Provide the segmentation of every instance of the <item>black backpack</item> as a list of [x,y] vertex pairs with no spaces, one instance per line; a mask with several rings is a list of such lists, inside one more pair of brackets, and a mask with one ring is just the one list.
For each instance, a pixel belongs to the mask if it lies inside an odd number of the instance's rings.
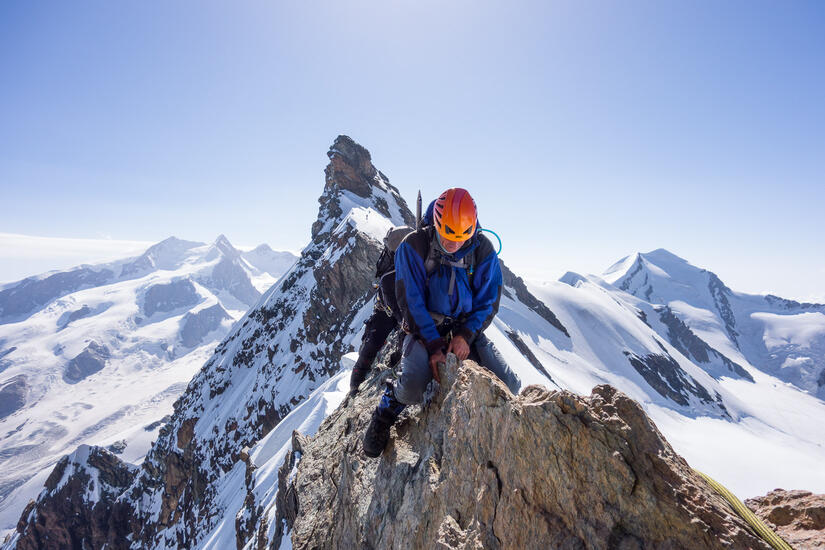
[[386,274],[394,270],[395,254],[403,239],[415,230],[411,227],[407,226],[397,226],[390,229],[387,233],[383,241],[384,247],[376,264],[376,270],[375,277],[380,280]]
[[384,247],[376,264],[376,276],[377,300],[376,307],[381,308],[390,316],[395,318],[400,322],[402,318],[395,295],[395,253],[406,236],[414,231],[413,227],[405,226],[398,226],[390,229],[384,239]]

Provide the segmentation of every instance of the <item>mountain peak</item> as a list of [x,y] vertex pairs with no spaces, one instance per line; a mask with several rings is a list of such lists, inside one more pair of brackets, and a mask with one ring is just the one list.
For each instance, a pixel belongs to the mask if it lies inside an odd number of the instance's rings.
[[180,239],[174,236],[171,236],[151,246],[139,257],[133,262],[124,266],[121,274],[124,275],[141,271],[155,269],[174,269],[182,260],[188,251],[197,247],[203,246],[205,243]]
[[378,171],[371,162],[371,156],[368,150],[346,135],[338,135],[327,154],[330,160],[330,164],[337,173],[336,182],[341,189],[346,189],[361,197],[370,197],[372,184]]
[[687,272],[693,273],[703,271],[683,258],[664,248],[659,248],[648,252],[637,252],[623,258],[609,267],[602,275],[603,279],[609,283],[621,287],[623,281],[641,272],[651,272],[660,277],[669,278],[683,275]]
[[240,256],[240,252],[232,245],[228,239],[224,234],[220,234],[215,240],[212,245],[212,248],[219,251],[223,256],[233,259]]
[[654,263],[663,263],[683,265],[690,265],[688,261],[681,257],[663,248],[659,248],[652,251],[644,253],[638,253],[637,255],[642,257]]
[[325,189],[319,200],[320,206],[317,220],[312,227],[312,241],[318,243],[347,216],[353,208],[372,209],[386,217],[395,225],[411,225],[415,223],[412,213],[397,189],[389,183],[389,179],[372,165],[370,152],[347,135],[338,135],[327,154],[330,160],[325,169]]
[[256,253],[274,252],[274,251],[268,244],[264,243],[262,243],[254,248],[251,252]]

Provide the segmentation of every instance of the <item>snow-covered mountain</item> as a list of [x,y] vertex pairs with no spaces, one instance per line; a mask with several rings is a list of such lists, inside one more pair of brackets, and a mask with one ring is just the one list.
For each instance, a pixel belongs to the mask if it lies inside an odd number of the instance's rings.
[[[666,250],[660,249],[644,254],[636,254],[623,259],[607,270],[604,279],[617,287],[652,304],[657,304],[657,316],[673,332],[683,332],[686,338],[699,338],[713,349],[722,362],[726,360],[739,376],[746,376],[741,368],[732,365],[747,364],[825,399],[825,304],[801,303],[771,295],[751,295],[732,291],[712,272],[696,267]],[[726,373],[726,368],[716,373]]]
[[43,274],[6,285],[0,293],[0,519],[4,528],[14,524],[22,506],[36,495],[55,462],[84,442],[108,446],[129,462],[139,463],[158,433],[162,418],[172,412],[172,404],[233,324],[297,258],[289,253],[273,252],[266,244],[248,252],[237,251],[222,234],[211,244],[186,241],[171,237],[150,247],[138,257]]
[[[46,538],[69,537],[71,517],[83,517],[89,529],[79,536],[92,547],[123,548],[260,548],[284,537],[277,510],[290,496],[281,482],[295,464],[284,464],[296,429],[309,436],[342,402],[362,323],[372,309],[372,272],[387,227],[412,221],[411,213],[397,189],[372,164],[369,152],[346,136],[339,136],[329,151],[325,185],[310,241],[297,262],[235,325],[174,405],[174,412],[138,468],[125,463],[104,449],[81,447],[58,465],[4,548],[38,548]],[[668,273],[674,295],[665,300],[654,290],[622,284],[632,278],[633,260],[615,265],[604,277],[567,274],[559,281],[530,286],[506,268],[500,311],[487,333],[523,382],[588,394],[595,385],[610,383],[640,403],[674,447],[693,466],[712,474],[744,498],[781,486],[825,492],[825,436],[821,430],[825,416],[825,402],[753,364],[743,353],[736,355],[699,329],[694,318],[683,317],[681,302],[692,303],[697,279],[679,282],[676,270],[656,264],[660,271]],[[709,289],[710,299],[736,301],[722,284]],[[744,321],[737,319],[735,329],[742,334]],[[823,360],[808,356],[820,370]],[[800,327],[809,332],[815,323]]]

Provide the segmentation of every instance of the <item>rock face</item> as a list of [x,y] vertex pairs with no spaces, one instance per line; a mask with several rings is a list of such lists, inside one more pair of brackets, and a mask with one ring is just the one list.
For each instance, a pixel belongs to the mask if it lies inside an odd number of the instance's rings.
[[676,454],[636,402],[609,386],[596,386],[589,398],[532,385],[515,397],[488,371],[467,360],[459,367],[452,355],[441,375],[444,385],[427,406],[409,408],[392,432],[393,438],[381,459],[369,460],[362,454],[361,439],[380,390],[377,376],[369,390],[328,416],[313,439],[300,441],[300,459],[285,492],[278,518],[287,525],[293,548],[634,548],[726,548],[769,549],[708,485]]
[[153,285],[147,288],[145,294],[142,308],[143,312],[146,316],[150,316],[157,312],[166,312],[185,307],[190,307],[196,305],[201,299],[196,290],[192,282],[188,279],[181,279],[165,284],[159,284]]
[[704,403],[715,404],[726,415],[725,407],[720,396],[716,395],[716,401],[712,398],[707,389],[683,370],[675,359],[664,350],[662,354],[649,354],[641,357],[628,351],[624,352],[630,363],[652,388],[661,395],[687,407],[691,395],[695,396]]
[[[717,379],[723,376],[736,376],[754,382],[753,377],[741,366],[718,352],[701,339],[680,319],[675,315],[670,307],[664,306],[657,309],[662,323],[667,326],[669,341],[682,353],[697,363],[704,365],[706,371]],[[707,365],[718,365],[716,369],[712,369]]]
[[107,348],[92,341],[84,350],[69,362],[64,372],[63,379],[68,383],[73,384],[103,369],[110,356],[110,352]]
[[224,320],[231,320],[232,318],[224,309],[219,302],[214,305],[203,309],[195,313],[189,312],[182,318],[180,334],[181,342],[185,347],[194,347],[200,344],[208,333],[219,328]]
[[808,491],[775,489],[766,495],[746,500],[745,504],[770,527],[795,549],[800,550],[825,549],[825,495],[816,495]]

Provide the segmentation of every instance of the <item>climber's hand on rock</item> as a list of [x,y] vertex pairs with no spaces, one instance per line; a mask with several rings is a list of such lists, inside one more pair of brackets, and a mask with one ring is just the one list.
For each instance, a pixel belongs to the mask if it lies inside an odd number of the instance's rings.
[[439,384],[441,383],[439,374],[438,369],[438,363],[446,363],[446,357],[443,351],[439,350],[433,354],[429,358],[429,362],[433,375],[435,379]]
[[447,353],[454,353],[458,359],[458,360],[463,361],[469,356],[470,350],[469,346],[463,336],[457,335],[451,339],[448,348]]

